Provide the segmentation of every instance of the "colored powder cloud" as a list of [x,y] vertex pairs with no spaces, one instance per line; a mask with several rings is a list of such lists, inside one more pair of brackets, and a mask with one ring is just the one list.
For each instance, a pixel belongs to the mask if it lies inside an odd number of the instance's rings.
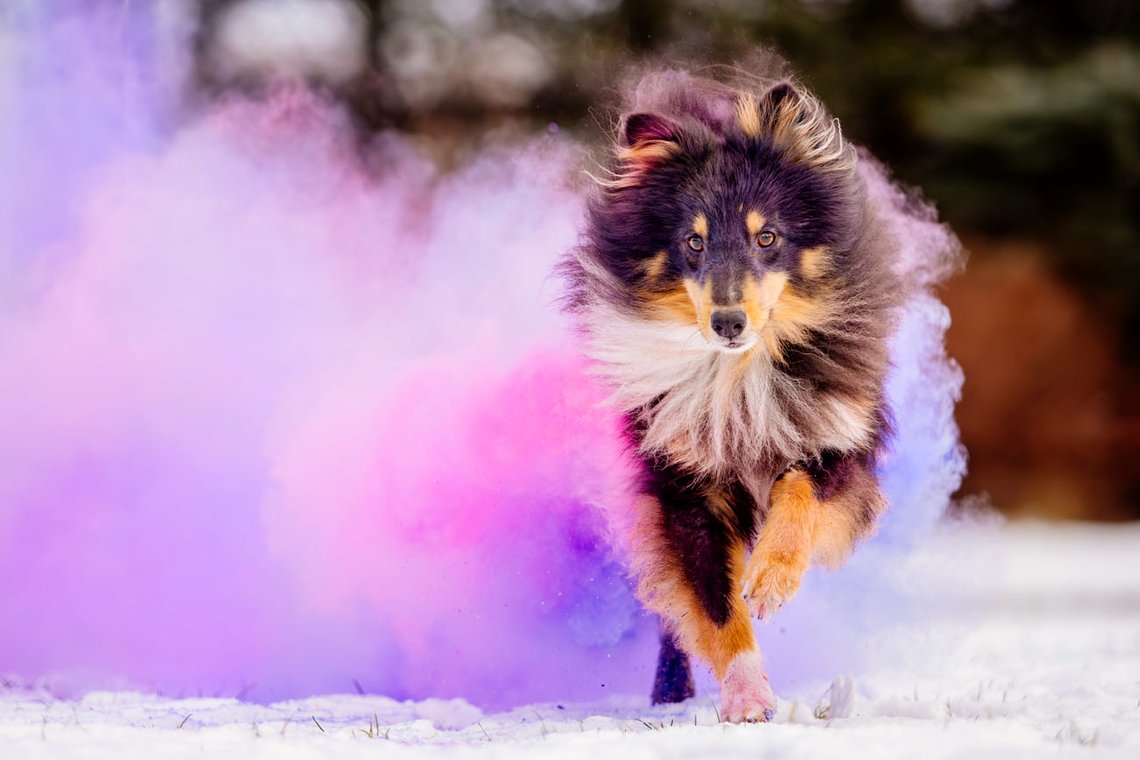
[[[0,549],[0,673],[47,681],[62,692],[128,685],[172,693],[236,694],[266,700],[361,688],[397,697],[462,696],[487,707],[647,692],[656,648],[656,623],[641,612],[609,539],[610,519],[631,508],[634,467],[557,310],[552,264],[576,241],[583,197],[571,184],[580,152],[566,140],[546,136],[520,146],[488,149],[456,171],[442,172],[402,137],[388,134],[361,148],[338,107],[302,88],[283,88],[262,99],[228,98],[192,107],[179,98],[184,29],[161,33],[150,11],[75,2],[65,12],[0,15],[0,55],[11,75],[0,84],[0,219]],[[905,270],[920,289],[902,319],[890,389],[901,431],[884,476],[894,504],[880,535],[842,572],[808,578],[808,593],[790,604],[781,628],[761,631],[778,688],[830,676],[879,619],[909,604],[876,580],[934,524],[959,480],[963,463],[951,414],[961,378],[943,354],[946,312],[928,291],[957,255],[948,233],[868,164],[868,181],[906,244]]]

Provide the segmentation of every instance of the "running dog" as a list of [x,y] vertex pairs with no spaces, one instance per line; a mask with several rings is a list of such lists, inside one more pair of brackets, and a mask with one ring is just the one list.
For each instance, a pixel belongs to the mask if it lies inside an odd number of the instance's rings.
[[693,695],[689,656],[709,664],[721,685],[722,718],[733,722],[770,720],[776,704],[755,639],[751,616],[767,619],[796,592],[811,562],[836,567],[869,532],[886,505],[875,469],[892,429],[884,386],[890,337],[903,290],[893,267],[894,252],[857,169],[862,158],[812,93],[790,81],[743,77],[731,82],[669,70],[646,76],[630,91],[617,133],[614,158],[591,198],[583,241],[561,265],[569,284],[568,305],[627,425],[645,472],[632,564],[641,601],[661,618],[664,632],[653,701],[679,701]]

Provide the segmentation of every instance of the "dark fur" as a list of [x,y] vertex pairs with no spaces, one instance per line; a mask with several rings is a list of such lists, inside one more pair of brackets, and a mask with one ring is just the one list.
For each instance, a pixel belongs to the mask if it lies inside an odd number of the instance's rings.
[[[894,248],[867,197],[855,152],[812,96],[791,83],[737,75],[729,83],[666,71],[643,78],[630,93],[615,145],[617,156],[591,200],[584,242],[562,266],[569,283],[569,309],[580,318],[591,349],[610,379],[646,466],[645,492],[656,497],[660,538],[647,550],[661,556],[634,558],[641,569],[643,597],[655,595],[655,569],[679,561],[682,577],[715,627],[725,625],[740,587],[728,557],[735,542],[753,543],[768,511],[772,483],[791,470],[807,474],[821,508],[843,511],[851,526],[850,544],[869,531],[885,505],[874,478],[878,459],[890,436],[890,415],[883,388],[888,362],[887,342],[903,290],[892,270]],[[686,358],[659,359],[652,342],[656,324],[664,331],[683,328],[687,306],[680,294],[705,286],[713,310],[740,300],[743,283],[771,285],[787,278],[755,346],[739,362],[748,374],[733,387],[732,356],[693,354],[691,373]],[[689,695],[677,673],[685,654],[666,633],[654,699],[666,700]],[[740,220],[747,209],[756,209],[779,230],[779,247],[761,251]],[[703,390],[683,383],[718,382],[737,408],[715,414],[691,411]],[[687,242],[700,215],[706,220],[708,247],[696,257]],[[654,605],[683,646],[683,621],[670,618],[668,602]],[[652,375],[660,361],[662,376],[683,378],[674,386]],[[838,425],[844,409],[863,424]],[[765,407],[754,400],[761,385],[770,392]],[[623,336],[645,330],[645,346]],[[688,357],[689,346],[678,339],[677,357]],[[680,408],[693,419],[666,419]],[[702,306],[692,301],[698,323]]]

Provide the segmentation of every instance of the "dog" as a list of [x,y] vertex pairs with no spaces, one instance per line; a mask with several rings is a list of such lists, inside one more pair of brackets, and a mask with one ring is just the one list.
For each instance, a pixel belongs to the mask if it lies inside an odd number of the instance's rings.
[[706,662],[719,681],[723,720],[756,722],[771,720],[777,706],[754,635],[752,616],[766,620],[796,592],[811,562],[835,568],[870,533],[887,504],[875,471],[891,435],[891,416],[884,388],[891,336],[903,290],[894,266],[895,250],[859,172],[860,161],[871,159],[851,145],[817,98],[791,79],[738,74],[718,77],[663,70],[645,76],[628,92],[614,142],[614,156],[590,197],[582,243],[559,265],[567,283],[567,306],[585,337],[586,348],[622,414],[645,473],[630,562],[640,600],[662,620],[662,643],[652,697],[654,703],[681,701],[693,695],[690,657]]

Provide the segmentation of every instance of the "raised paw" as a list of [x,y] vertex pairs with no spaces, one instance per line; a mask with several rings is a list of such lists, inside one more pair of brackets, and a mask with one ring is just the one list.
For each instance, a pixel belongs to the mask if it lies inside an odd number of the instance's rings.
[[734,723],[770,721],[775,714],[777,702],[763,667],[762,661],[758,652],[753,651],[737,655],[730,664],[721,685],[721,720]]
[[761,554],[754,554],[750,559],[743,581],[743,596],[753,615],[765,621],[769,620],[774,612],[796,593],[808,563],[795,555]]

